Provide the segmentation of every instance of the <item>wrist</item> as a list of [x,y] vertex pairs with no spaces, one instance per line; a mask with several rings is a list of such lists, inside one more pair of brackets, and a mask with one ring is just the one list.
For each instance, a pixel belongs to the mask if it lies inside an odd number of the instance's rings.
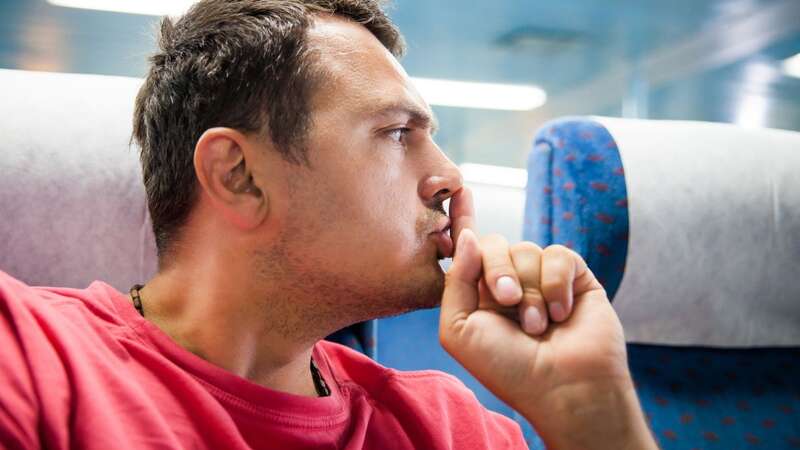
[[622,450],[629,449],[641,450],[658,448],[649,429],[639,403],[632,381],[628,378],[601,383],[583,383],[557,388],[550,391],[545,399],[539,401],[526,411],[521,411],[536,430],[549,449],[602,449],[613,448]]

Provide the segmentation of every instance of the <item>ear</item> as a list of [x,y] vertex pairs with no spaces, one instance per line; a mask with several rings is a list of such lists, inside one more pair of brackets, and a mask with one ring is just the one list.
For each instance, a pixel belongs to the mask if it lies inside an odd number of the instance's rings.
[[206,130],[196,144],[194,155],[194,166],[203,195],[207,198],[212,206],[227,220],[240,229],[249,230],[256,228],[267,218],[269,211],[269,200],[266,189],[259,185],[253,175],[256,159],[256,152],[260,150],[255,148],[245,135],[233,129],[219,127]]

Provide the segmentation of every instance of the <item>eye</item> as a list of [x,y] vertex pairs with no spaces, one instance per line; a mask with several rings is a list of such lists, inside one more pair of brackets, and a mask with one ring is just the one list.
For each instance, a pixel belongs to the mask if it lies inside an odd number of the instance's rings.
[[411,130],[412,129],[404,127],[400,128],[393,129],[388,132],[389,138],[398,143],[403,144],[405,143],[406,137]]

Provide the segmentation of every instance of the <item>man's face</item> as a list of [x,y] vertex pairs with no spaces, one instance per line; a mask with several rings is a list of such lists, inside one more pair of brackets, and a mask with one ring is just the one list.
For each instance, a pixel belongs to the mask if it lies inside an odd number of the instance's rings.
[[309,34],[311,46],[318,51],[318,64],[326,71],[311,104],[313,124],[307,142],[309,165],[292,167],[289,177],[289,198],[280,256],[306,296],[314,296],[326,303],[324,311],[334,311],[348,321],[360,320],[438,305],[443,288],[443,273],[437,261],[453,251],[447,230],[449,223],[441,203],[461,187],[461,177],[457,168],[441,151],[432,139],[434,123],[430,110],[413,87],[402,67],[371,33],[362,26],[336,18],[319,18]]

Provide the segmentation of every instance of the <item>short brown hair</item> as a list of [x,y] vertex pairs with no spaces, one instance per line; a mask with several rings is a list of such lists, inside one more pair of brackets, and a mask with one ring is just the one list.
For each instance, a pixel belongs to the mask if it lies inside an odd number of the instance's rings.
[[305,161],[304,139],[311,125],[309,105],[319,74],[307,42],[307,32],[316,14],[334,14],[364,25],[394,56],[401,56],[404,49],[403,37],[383,11],[379,0],[202,0],[176,21],[166,18],[161,21],[157,52],[151,57],[147,77],[136,98],[132,139],[139,146],[146,194],[161,266],[195,202],[197,185],[193,164],[194,146],[204,130],[222,125],[245,132],[264,132],[287,160],[300,164]]

